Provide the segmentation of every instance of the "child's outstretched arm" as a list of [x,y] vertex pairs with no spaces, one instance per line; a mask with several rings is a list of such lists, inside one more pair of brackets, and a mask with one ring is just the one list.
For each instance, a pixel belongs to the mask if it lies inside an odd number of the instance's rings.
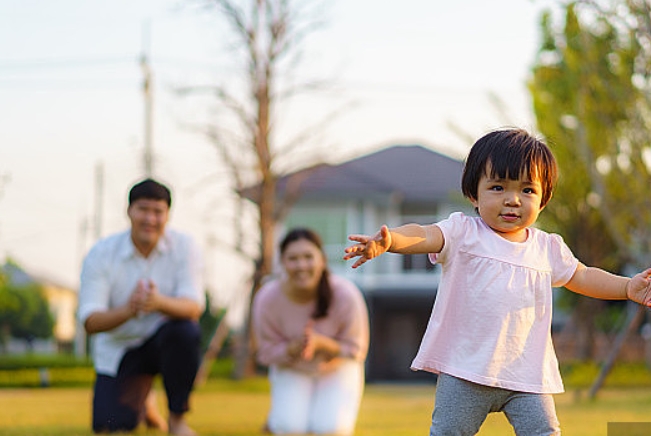
[[434,225],[423,226],[416,224],[408,224],[399,227],[390,229],[384,224],[374,236],[362,235],[350,235],[349,240],[358,242],[345,249],[344,260],[360,257],[351,267],[356,268],[368,261],[388,251],[393,253],[412,254],[438,253],[442,249],[444,242],[443,234],[438,226]]
[[345,248],[344,260],[348,260],[356,257],[360,257],[352,264],[352,268],[356,268],[368,261],[388,251],[392,242],[391,233],[387,226],[383,225],[379,231],[373,237],[366,235],[349,235],[348,239],[357,243]]
[[565,286],[572,291],[584,295],[601,299],[607,299],[620,300],[629,299],[645,306],[651,307],[651,268],[643,271],[630,278],[612,274],[599,268],[587,267],[580,263],[577,268],[573,276]]

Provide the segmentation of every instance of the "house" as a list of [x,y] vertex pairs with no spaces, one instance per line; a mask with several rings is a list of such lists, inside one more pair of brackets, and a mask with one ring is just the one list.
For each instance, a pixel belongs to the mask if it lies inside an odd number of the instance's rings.
[[284,230],[298,225],[313,228],[322,236],[331,271],[349,278],[360,287],[368,303],[371,328],[371,343],[367,364],[367,380],[407,380],[433,378],[430,374],[410,371],[409,366],[416,353],[429,318],[437,287],[440,270],[423,255],[406,256],[387,254],[354,270],[342,258],[344,249],[348,244],[347,235],[355,233],[373,234],[383,224],[394,226],[409,222],[431,223],[447,217],[451,212],[461,210],[469,212],[470,203],[463,198],[460,187],[463,162],[419,145],[397,145],[336,165],[323,164],[291,174],[278,181],[278,198],[293,196],[296,200],[277,234],[284,235]]
[[[18,286],[37,284],[41,287],[54,320],[54,326],[53,330],[54,344],[50,341],[39,341],[36,345],[37,349],[42,352],[71,351],[75,337],[76,325],[75,313],[77,306],[77,292],[70,288],[47,278],[39,277],[29,273],[12,262],[7,262],[0,267],[10,282]],[[14,342],[12,347],[13,351],[21,351],[22,344]]]
[[47,279],[40,279],[40,283],[43,288],[49,307],[54,319],[54,324],[53,335],[56,342],[58,351],[72,352],[74,344],[77,326],[76,321],[76,312],[78,301],[78,296],[77,292],[63,285]]

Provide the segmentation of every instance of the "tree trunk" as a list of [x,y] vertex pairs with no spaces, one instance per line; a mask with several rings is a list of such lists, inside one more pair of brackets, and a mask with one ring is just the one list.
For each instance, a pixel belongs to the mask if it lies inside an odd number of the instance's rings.
[[208,348],[204,354],[201,365],[196,375],[194,385],[199,386],[203,385],[209,376],[211,363],[215,360],[219,353],[227,336],[228,336],[229,328],[224,316],[223,315],[209,343]]
[[575,360],[583,361],[588,361],[595,357],[595,317],[601,311],[602,301],[590,298],[581,297],[578,301],[573,313],[575,318],[576,338],[576,343],[574,353]]
[[253,376],[256,372],[255,351],[255,342],[252,329],[252,302],[264,279],[271,274],[272,270],[275,248],[275,202],[276,180],[271,176],[262,182],[259,204],[259,227],[261,239],[260,257],[256,264],[251,292],[243,330],[237,335],[236,344],[236,366],[234,376],[237,379]]
[[643,321],[646,315],[646,308],[638,304],[636,309],[629,312],[629,316],[625,327],[620,332],[617,337],[609,355],[604,362],[597,378],[591,387],[589,393],[589,398],[593,400],[598,391],[602,386],[607,376],[610,372],[617,358],[622,347],[630,335],[637,330],[637,329]]

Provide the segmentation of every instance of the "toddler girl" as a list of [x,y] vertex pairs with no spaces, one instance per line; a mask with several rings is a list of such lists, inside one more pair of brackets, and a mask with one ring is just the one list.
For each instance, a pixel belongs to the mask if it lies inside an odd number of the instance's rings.
[[651,308],[651,268],[629,278],[584,265],[576,259],[561,237],[532,227],[551,196],[557,176],[556,160],[547,145],[519,128],[490,132],[474,144],[466,160],[462,178],[462,190],[480,216],[474,217],[455,212],[447,219],[431,225],[409,224],[390,229],[385,225],[374,235],[352,235],[348,238],[356,243],[346,249],[344,259],[358,258],[351,267],[355,268],[387,251],[406,254],[430,253],[430,258],[441,265],[442,273],[430,321],[411,369],[439,373],[430,435],[475,435],[489,412],[504,412],[518,436],[560,435],[552,394],[563,392],[563,386],[551,338],[552,288],[563,286],[574,292],[599,299],[632,300]]

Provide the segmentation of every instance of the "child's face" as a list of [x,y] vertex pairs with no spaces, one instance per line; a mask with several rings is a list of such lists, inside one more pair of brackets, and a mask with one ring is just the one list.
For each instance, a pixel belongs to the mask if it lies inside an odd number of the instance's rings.
[[479,182],[476,199],[471,199],[472,204],[477,208],[482,219],[497,233],[509,241],[522,242],[526,240],[528,227],[534,224],[543,208],[541,204],[542,196],[542,186],[539,179],[531,180],[521,178],[517,180],[503,179],[494,179],[484,173]]

